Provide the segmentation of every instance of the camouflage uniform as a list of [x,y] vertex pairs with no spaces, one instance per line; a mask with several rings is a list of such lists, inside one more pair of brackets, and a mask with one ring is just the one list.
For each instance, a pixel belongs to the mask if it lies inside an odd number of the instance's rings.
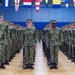
[[56,29],[50,29],[49,33],[50,35],[50,49],[51,57],[50,62],[53,63],[58,63],[58,55],[59,47],[61,44],[61,39],[62,37],[59,29],[55,28]]
[[[23,61],[24,59],[24,63],[26,66],[29,65],[31,66],[35,64],[33,63],[34,55],[35,50],[34,52],[37,39],[36,36],[36,31],[33,27],[29,28],[26,27],[24,30],[24,34],[23,38],[24,42],[23,45],[24,43],[24,50],[25,48],[24,52],[23,56],[24,55]],[[26,22],[31,22],[31,20],[27,20]]]
[[25,52],[24,61],[25,59],[25,64],[33,64],[34,52],[35,47],[36,43],[36,39],[35,41],[36,37],[36,33],[34,29],[30,28],[25,28],[24,33],[24,38],[25,36],[24,41]]
[[[47,42],[50,46],[50,62],[51,68],[57,68],[58,61],[58,57],[59,47],[61,44],[63,40],[62,37],[63,39],[61,31],[59,28],[55,27],[56,28],[51,28],[48,30],[48,34],[49,40],[47,40]],[[52,23],[57,23],[54,21],[52,21]]]
[[12,35],[11,37],[12,34],[11,33],[12,27],[10,23],[8,27],[9,27],[8,30],[8,34],[9,32],[8,37],[8,47],[10,52],[9,53],[9,59],[11,62],[10,58],[12,57],[12,39],[11,41]]
[[6,24],[4,23],[3,22],[0,26],[0,66],[5,63],[5,50],[4,50],[7,42],[6,37]]
[[40,42],[42,38],[42,30],[40,29],[37,31],[38,35],[38,41]]
[[10,44],[9,46],[10,42],[10,38],[9,29],[8,25],[6,25],[6,39],[8,44],[5,46],[5,63],[8,64],[9,64],[8,61],[9,61],[10,53]]

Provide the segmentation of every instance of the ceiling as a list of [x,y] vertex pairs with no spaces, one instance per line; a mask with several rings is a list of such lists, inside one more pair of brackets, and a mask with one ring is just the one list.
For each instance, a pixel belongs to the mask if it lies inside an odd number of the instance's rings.
[[[69,6],[75,6],[73,4],[73,0],[70,0]],[[14,6],[15,5],[14,0],[11,0],[11,6]],[[45,6],[45,4],[44,0],[40,0],[43,2],[41,2],[41,6]],[[50,6],[54,5],[52,3],[52,0],[50,0],[48,5]],[[20,0],[20,6],[23,6],[23,0]],[[35,5],[35,0],[32,0],[32,5]],[[61,5],[64,6],[65,6],[65,2],[62,2]],[[1,6],[1,5],[0,4],[0,6]]]
[[[70,0],[70,1],[69,5],[72,6],[73,6],[73,0]],[[52,7],[53,3],[52,5],[52,0],[49,1],[49,7],[51,5]],[[11,0],[11,5],[14,6],[14,0]],[[20,5],[23,6],[23,0],[20,0]],[[45,5],[45,4],[44,0],[40,0],[42,1],[41,4],[41,5]],[[35,0],[32,0],[32,5],[35,5]],[[62,2],[61,5],[64,6],[65,6],[65,2]]]

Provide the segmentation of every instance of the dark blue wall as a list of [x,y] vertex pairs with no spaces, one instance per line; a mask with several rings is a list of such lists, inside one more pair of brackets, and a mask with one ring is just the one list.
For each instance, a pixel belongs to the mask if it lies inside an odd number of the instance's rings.
[[37,13],[34,7],[29,8],[21,7],[20,7],[18,12],[16,12],[14,7],[10,7],[6,8],[4,7],[0,7],[0,14],[3,14],[5,19],[6,20],[13,21],[11,22],[22,24],[20,25],[25,26],[25,23],[24,23],[27,18],[28,18],[32,19],[34,23],[37,28],[42,28],[47,24],[48,24],[49,21],[53,19],[57,21],[57,26],[61,27],[62,26],[71,22],[75,22],[75,8],[69,7],[71,8],[63,8],[65,7],[58,9],[54,9],[50,7],[46,8],[47,7],[41,7],[39,12]]
[[[44,29],[44,27],[49,23],[47,22],[33,22],[36,28],[37,29],[41,28]],[[71,23],[69,22],[57,22],[57,24],[55,24],[59,27],[63,27],[61,26]],[[14,24],[19,24],[23,26],[26,26],[26,23],[24,22],[14,22]]]

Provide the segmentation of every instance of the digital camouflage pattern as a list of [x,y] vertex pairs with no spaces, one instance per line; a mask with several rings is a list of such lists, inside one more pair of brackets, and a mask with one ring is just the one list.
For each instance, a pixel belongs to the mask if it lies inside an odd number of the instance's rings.
[[36,43],[37,42],[36,31],[35,29],[31,27],[32,28],[25,28],[24,31],[24,46],[25,50],[24,57],[24,63],[27,64],[33,64],[34,54],[35,50],[34,52]]

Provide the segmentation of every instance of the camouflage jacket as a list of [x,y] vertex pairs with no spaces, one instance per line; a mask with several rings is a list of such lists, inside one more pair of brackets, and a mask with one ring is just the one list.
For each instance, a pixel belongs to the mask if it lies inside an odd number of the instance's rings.
[[3,22],[0,26],[0,48],[1,46],[1,45],[5,45],[5,44],[7,41],[7,34],[6,36],[7,32],[7,25],[4,23]]
[[47,43],[51,46],[57,46],[61,45],[61,44],[63,41],[63,36],[61,30],[57,28],[53,29],[54,28],[50,28],[48,31],[48,37],[47,35],[48,39],[47,37]]
[[37,37],[36,30],[32,28],[26,28],[25,27],[23,36],[24,46],[32,46],[36,45],[37,39]]

